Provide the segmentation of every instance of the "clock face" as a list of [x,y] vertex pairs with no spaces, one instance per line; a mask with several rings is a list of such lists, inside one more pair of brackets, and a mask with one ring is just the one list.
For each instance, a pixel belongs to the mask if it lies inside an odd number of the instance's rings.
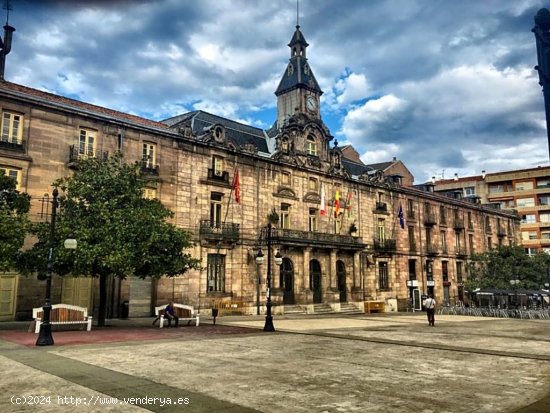
[[307,98],[306,105],[307,109],[311,111],[315,111],[317,108],[317,101],[315,97],[314,96],[310,96]]

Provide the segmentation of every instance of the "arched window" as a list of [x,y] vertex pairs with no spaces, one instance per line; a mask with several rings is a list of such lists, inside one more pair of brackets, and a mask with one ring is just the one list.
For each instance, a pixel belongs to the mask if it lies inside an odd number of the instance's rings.
[[306,146],[307,153],[308,155],[317,156],[317,144],[315,138],[311,135],[310,134],[307,138],[307,144],[306,142],[307,148]]

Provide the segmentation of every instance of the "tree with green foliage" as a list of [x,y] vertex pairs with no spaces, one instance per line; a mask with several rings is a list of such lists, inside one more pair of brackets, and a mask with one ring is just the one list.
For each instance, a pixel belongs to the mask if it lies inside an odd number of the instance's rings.
[[[126,165],[119,154],[105,160],[93,158],[78,161],[74,176],[63,178],[55,183],[62,191],[59,201],[60,208],[56,226],[56,238],[54,254],[54,272],[63,275],[99,277],[100,296],[98,326],[105,325],[107,294],[107,281],[109,274],[121,278],[136,276],[142,278],[180,275],[191,269],[199,269],[199,261],[184,251],[192,246],[189,234],[168,221],[174,214],[157,200],[144,198],[145,181],[140,174],[139,163]],[[26,252],[20,266],[23,271],[28,272],[46,268],[48,237],[48,224],[34,225],[34,233],[39,239],[32,249]],[[63,249],[63,241],[69,237],[74,237],[79,244],[76,250]]]
[[16,190],[16,183],[14,179],[4,174],[4,171],[0,170],[0,271],[6,271],[14,269],[16,264],[18,255],[23,245],[29,227],[28,214],[30,207],[30,198],[28,194],[22,193]]
[[469,265],[469,274],[465,284],[467,290],[472,291],[477,288],[494,288],[507,289],[511,288],[510,280],[520,280],[520,285],[522,288],[535,289],[540,289],[547,282],[549,282],[550,260],[550,255],[542,252],[532,256],[525,254],[523,246],[503,246],[486,252],[474,255]]

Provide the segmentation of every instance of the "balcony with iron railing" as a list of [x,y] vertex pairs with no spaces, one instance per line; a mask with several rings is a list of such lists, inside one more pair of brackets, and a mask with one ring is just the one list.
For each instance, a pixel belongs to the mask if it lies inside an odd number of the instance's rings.
[[498,226],[497,231],[497,236],[500,238],[502,238],[506,236],[507,235],[507,231],[505,227],[501,226]]
[[209,181],[221,183],[229,185],[229,173],[226,171],[216,170],[212,168],[208,168],[207,180]]
[[435,214],[431,213],[426,213],[424,216],[424,224],[427,226],[432,226],[436,224],[437,222]]
[[79,145],[69,145],[69,159],[68,166],[72,168],[75,167],[76,163],[80,160],[91,158],[97,158],[105,160],[109,157],[109,153],[105,151],[93,151],[91,152],[81,151]]
[[391,252],[396,251],[396,240],[394,239],[384,239],[374,238],[374,242],[373,246],[375,251],[386,252]]
[[460,218],[456,218],[454,219],[453,228],[456,230],[464,230],[465,228],[464,219]]
[[432,243],[428,243],[426,246],[426,254],[429,255],[437,255],[439,251],[438,252],[438,247],[436,244]]
[[26,148],[26,141],[21,139],[22,140],[14,139],[1,139],[0,137],[0,149],[4,149],[8,150],[21,152],[25,152]]
[[354,236],[346,234],[338,234],[318,232],[306,231],[294,229],[280,228],[272,228],[271,236],[273,240],[282,245],[291,246],[313,246],[321,248],[331,248],[354,249],[358,250],[364,248],[361,237]]
[[488,223],[485,227],[485,232],[488,233],[492,233],[492,226],[489,224]]
[[235,242],[239,240],[240,236],[240,229],[239,224],[223,222],[217,222],[209,220],[201,220],[200,223],[199,234],[203,239],[216,241],[220,241]]
[[387,204],[384,202],[376,202],[375,209],[375,213],[387,213]]
[[407,220],[416,220],[415,214],[414,210],[407,210],[406,215]]
[[159,166],[158,164],[154,164],[152,161],[148,160],[142,160],[140,166],[140,170],[142,174],[147,175],[151,175],[158,176],[159,174]]
[[462,247],[456,247],[455,249],[455,253],[457,257],[466,257],[467,255],[467,253],[466,248]]

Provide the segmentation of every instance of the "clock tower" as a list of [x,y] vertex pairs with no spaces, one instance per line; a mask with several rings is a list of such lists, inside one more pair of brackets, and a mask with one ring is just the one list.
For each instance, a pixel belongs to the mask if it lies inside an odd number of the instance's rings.
[[281,128],[287,119],[296,114],[304,114],[313,119],[320,119],[320,97],[323,93],[318,84],[306,58],[306,49],[308,45],[301,31],[298,24],[289,45],[291,52],[291,56],[284,74],[275,93],[277,97],[277,127]]

